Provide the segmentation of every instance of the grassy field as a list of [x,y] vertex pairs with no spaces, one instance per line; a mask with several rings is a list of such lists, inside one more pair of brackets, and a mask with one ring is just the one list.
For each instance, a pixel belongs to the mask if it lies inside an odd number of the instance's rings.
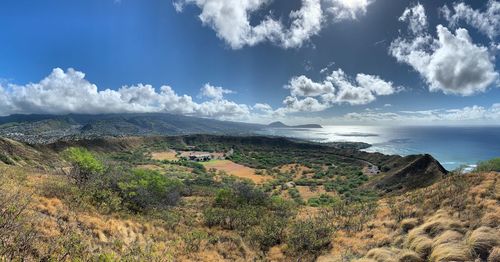
[[207,162],[203,162],[202,165],[207,169],[216,169],[217,171],[221,171],[225,172],[229,175],[235,176],[239,178],[248,179],[257,184],[261,184],[271,179],[271,177],[262,175],[255,175],[255,169],[239,164],[233,162],[229,160],[212,160]]
[[175,151],[171,150],[172,151],[154,152],[151,153],[152,159],[162,161],[162,160],[173,161],[180,160],[177,158],[177,154]]

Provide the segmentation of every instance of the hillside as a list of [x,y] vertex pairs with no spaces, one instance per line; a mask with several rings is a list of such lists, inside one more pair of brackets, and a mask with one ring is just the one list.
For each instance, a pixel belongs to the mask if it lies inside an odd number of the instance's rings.
[[390,163],[391,166],[396,166],[398,167],[388,171],[379,181],[376,181],[375,186],[380,189],[384,190],[385,192],[398,191],[405,191],[431,185],[448,173],[440,163],[430,155],[426,154],[425,155],[413,156],[406,156]]
[[[0,221],[0,259],[56,260],[69,261],[77,259],[107,261],[123,260],[162,261],[346,261],[470,261],[492,257],[498,252],[500,220],[498,173],[488,171],[463,175],[446,172],[435,159],[428,155],[402,157],[362,152],[353,147],[334,147],[320,144],[292,141],[284,138],[205,135],[185,135],[181,136],[116,137],[59,141],[51,144],[33,146],[7,139],[0,140],[0,152],[9,160],[0,162],[0,210],[5,210],[4,219]],[[181,153],[198,152],[233,152],[225,159],[199,163],[180,159]],[[367,160],[386,165],[380,174],[364,173],[363,168],[371,165]]]
[[135,136],[195,134],[250,134],[265,127],[261,125],[227,121],[223,121],[179,115],[156,113],[146,113],[142,114],[107,114],[93,115],[71,114],[62,116],[54,115],[13,115],[4,117],[0,117],[0,135],[6,137],[32,144],[44,144],[53,142],[62,139],[69,140],[107,136]]

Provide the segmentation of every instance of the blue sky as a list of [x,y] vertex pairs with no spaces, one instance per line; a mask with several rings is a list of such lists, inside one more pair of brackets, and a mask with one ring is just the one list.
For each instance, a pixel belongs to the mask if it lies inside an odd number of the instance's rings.
[[[91,0],[79,1],[49,0],[44,1],[4,0],[0,6],[0,116],[15,113],[64,113],[166,112],[242,121],[263,122],[279,119],[294,123],[313,121],[324,123],[360,123],[417,121],[424,123],[498,123],[500,119],[500,96],[498,69],[500,4],[496,1],[425,1],[359,0],[238,0],[150,0]],[[465,31],[470,39],[458,37]],[[442,24],[440,36],[436,28]],[[419,46],[407,47],[418,42]]]

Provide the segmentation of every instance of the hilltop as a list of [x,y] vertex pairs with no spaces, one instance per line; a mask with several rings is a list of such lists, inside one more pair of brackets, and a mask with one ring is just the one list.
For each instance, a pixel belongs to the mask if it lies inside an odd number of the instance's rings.
[[312,124],[296,125],[290,126],[283,123],[279,121],[277,121],[269,124],[268,127],[277,128],[322,128],[322,126],[318,124]]

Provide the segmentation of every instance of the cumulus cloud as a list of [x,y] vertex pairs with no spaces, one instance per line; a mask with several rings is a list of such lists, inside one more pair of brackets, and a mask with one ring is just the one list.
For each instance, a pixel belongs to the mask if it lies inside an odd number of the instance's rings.
[[398,62],[404,63],[409,65],[423,77],[428,84],[430,91],[441,91],[448,94],[467,96],[486,91],[488,87],[494,84],[498,78],[498,74],[495,70],[494,61],[495,57],[491,55],[486,47],[474,44],[467,30],[462,28],[457,29],[454,34],[447,28],[441,25],[436,26],[437,35],[437,39],[433,38],[427,31],[419,27],[415,28],[411,21],[414,18],[408,18],[409,24],[409,30],[414,34],[409,38],[399,37],[392,42],[389,50],[390,54],[396,58]]
[[334,88],[331,82],[327,81],[320,83],[315,82],[303,75],[294,77],[288,82],[290,83],[284,87],[289,88],[292,96],[318,96],[326,93],[330,93],[334,91]]
[[256,110],[266,113],[272,113],[273,109],[272,108],[269,104],[261,103],[256,103],[253,107],[254,110]]
[[284,107],[277,110],[278,113],[283,113],[306,112],[315,112],[324,110],[328,108],[328,104],[320,102],[316,98],[310,97],[306,97],[302,99],[298,98],[294,96],[288,96],[283,100]]
[[395,87],[392,82],[385,81],[378,76],[358,73],[354,79],[350,79],[342,69],[339,69],[334,71],[321,82],[316,82],[303,75],[292,77],[289,82],[285,87],[290,90],[290,96],[287,96],[283,102],[284,108],[277,111],[282,112],[287,110],[290,112],[317,111],[321,111],[333,106],[333,105],[346,103],[352,105],[362,105],[367,104],[376,100],[376,96],[382,96],[394,94],[400,90],[400,87]]
[[462,2],[458,3],[454,3],[450,9],[447,5],[442,6],[441,12],[446,20],[447,19],[451,27],[456,27],[462,21],[471,26],[475,28],[486,35],[491,39],[493,39],[499,35],[500,31],[500,2],[493,0],[489,0],[484,11],[476,10]]
[[[309,40],[313,36],[318,35],[321,30],[325,20],[330,20],[334,22],[350,19],[355,19],[360,15],[366,13],[366,8],[372,2],[367,0],[303,0],[300,9],[292,11],[288,14],[289,27],[285,26],[280,19],[272,17],[273,10],[266,10],[270,13],[254,25],[250,23],[253,14],[260,12],[264,12],[266,8],[273,0],[178,0],[174,2],[174,7],[178,12],[182,12],[185,5],[196,5],[201,11],[199,18],[203,24],[212,28],[220,39],[224,40],[231,48],[238,49],[247,46],[251,46],[267,41],[286,48],[293,48],[300,47]],[[326,8],[327,17],[324,10]]]
[[296,47],[300,47],[306,41],[310,39],[313,35],[317,35],[321,29],[321,24],[323,17],[323,13],[321,7],[320,0],[302,0],[302,6],[299,10],[290,12],[290,19],[293,21],[290,29],[281,34],[280,39],[281,45],[285,48]]
[[220,87],[213,86],[208,83],[206,83],[201,89],[200,95],[203,97],[206,97],[216,99],[218,100],[223,99],[224,95],[226,94],[230,94],[235,93],[234,91]]
[[189,95],[179,95],[169,86],[161,86],[157,92],[151,85],[140,84],[132,86],[125,86],[115,90],[107,89],[99,91],[97,86],[86,80],[84,73],[70,68],[66,72],[59,68],[55,68],[50,74],[39,82],[22,85],[9,84],[5,87],[0,86],[0,115],[6,115],[16,113],[48,113],[52,114],[83,113],[93,114],[104,113],[145,112],[163,112],[217,118],[230,118],[248,114],[250,110],[248,106],[223,99],[223,94],[231,91],[207,85],[202,89],[212,99],[199,103],[195,102]]
[[418,34],[426,30],[428,24],[427,20],[427,16],[426,16],[424,7],[419,3],[410,8],[406,8],[403,13],[399,18],[399,21],[408,22],[409,30],[414,34]]
[[348,113],[335,120],[339,121],[348,122],[379,123],[386,122],[403,124],[408,122],[425,124],[434,123],[478,123],[480,124],[498,122],[500,119],[500,103],[496,103],[488,107],[475,105],[462,108],[452,109],[441,109],[425,110],[411,111],[385,112],[369,111]]
[[361,15],[366,14],[367,8],[374,1],[366,0],[325,0],[327,12],[331,15],[333,20],[338,22],[343,20],[356,19]]

